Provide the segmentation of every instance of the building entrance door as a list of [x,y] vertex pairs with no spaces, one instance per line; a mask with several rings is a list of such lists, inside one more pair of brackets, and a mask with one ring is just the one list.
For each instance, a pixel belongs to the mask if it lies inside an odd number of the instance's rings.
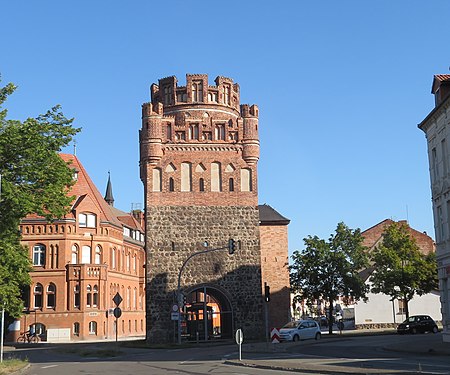
[[224,339],[231,339],[233,330],[232,325],[233,319],[231,305],[227,297],[216,288],[205,286],[192,291],[185,296],[185,303],[182,315],[182,334],[188,341],[202,341]]

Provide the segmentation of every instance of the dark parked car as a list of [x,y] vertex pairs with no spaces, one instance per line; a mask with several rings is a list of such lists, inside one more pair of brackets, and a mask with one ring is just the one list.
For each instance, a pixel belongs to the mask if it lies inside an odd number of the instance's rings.
[[413,333],[411,334],[420,333],[431,332],[436,333],[438,332],[438,328],[436,323],[430,316],[424,315],[418,315],[414,316],[411,316],[397,327],[397,331],[399,334],[408,333]]

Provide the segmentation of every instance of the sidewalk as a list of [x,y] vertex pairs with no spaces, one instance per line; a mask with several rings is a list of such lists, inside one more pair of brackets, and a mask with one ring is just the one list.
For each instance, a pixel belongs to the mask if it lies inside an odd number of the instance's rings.
[[[242,361],[236,360],[227,360],[225,363],[230,365],[252,367],[256,368],[320,374],[387,374],[404,373],[406,371],[377,368],[371,368],[370,360],[359,360],[332,358],[328,359],[321,357],[302,355],[302,362],[292,356],[299,344],[295,343],[270,344],[266,343],[252,343],[250,344],[244,344],[242,349],[243,357]],[[424,335],[416,335],[421,339],[410,340],[407,347],[396,344],[387,344],[382,348],[387,351],[413,353],[423,355],[431,355],[448,356],[450,365],[450,343],[443,343],[441,335],[426,334]],[[333,340],[337,341],[352,337],[364,335],[385,335],[394,334],[392,330],[366,330],[356,331],[343,331],[342,335],[338,335],[331,337],[327,335],[322,335],[322,340]],[[257,359],[258,355],[264,355],[264,358]]]

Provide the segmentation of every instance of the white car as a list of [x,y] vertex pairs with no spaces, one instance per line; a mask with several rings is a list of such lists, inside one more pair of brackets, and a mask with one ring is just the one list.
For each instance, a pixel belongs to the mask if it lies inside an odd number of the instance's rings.
[[281,341],[297,341],[301,340],[312,339],[319,340],[321,337],[321,331],[319,326],[317,322],[313,320],[300,320],[298,321],[293,321],[288,323],[280,329],[280,335]]

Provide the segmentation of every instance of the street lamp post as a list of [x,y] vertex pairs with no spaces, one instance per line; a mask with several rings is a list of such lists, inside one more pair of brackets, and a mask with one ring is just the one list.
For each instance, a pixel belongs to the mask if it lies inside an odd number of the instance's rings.
[[[204,254],[212,252],[217,251],[228,249],[230,255],[233,254],[236,249],[236,244],[239,243],[240,245],[240,241],[236,241],[232,239],[230,239],[227,246],[224,246],[219,248],[209,249],[201,251],[196,252],[190,255],[184,262],[181,267],[178,275],[177,296],[177,302],[180,309],[182,303],[181,288],[181,276],[184,269],[189,260],[198,255]],[[178,317],[178,344],[181,345],[181,312]],[[203,312],[204,320],[206,315],[206,311]]]

